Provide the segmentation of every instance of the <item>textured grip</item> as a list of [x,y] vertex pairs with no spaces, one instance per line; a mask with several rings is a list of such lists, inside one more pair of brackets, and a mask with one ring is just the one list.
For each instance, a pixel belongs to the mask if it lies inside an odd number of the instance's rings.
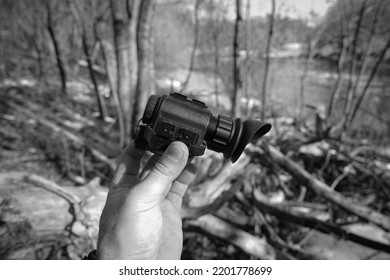
[[226,145],[227,145],[230,138],[231,132],[232,132],[233,122],[230,118],[220,115],[218,117],[218,123],[216,128],[216,132],[212,140],[209,144],[209,148],[217,152],[220,152],[225,149]]

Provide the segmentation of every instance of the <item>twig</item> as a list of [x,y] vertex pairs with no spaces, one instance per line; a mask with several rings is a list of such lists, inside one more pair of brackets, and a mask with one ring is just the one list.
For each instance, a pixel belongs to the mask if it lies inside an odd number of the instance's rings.
[[336,178],[332,183],[330,187],[332,190],[336,190],[335,189],[340,182],[342,180],[348,176],[349,174],[349,172],[344,172]]

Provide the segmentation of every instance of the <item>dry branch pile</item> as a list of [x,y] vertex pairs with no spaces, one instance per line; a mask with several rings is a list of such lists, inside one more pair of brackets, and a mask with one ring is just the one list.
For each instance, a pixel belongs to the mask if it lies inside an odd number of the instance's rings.
[[[278,129],[278,134],[248,147],[245,153],[235,165],[225,162],[215,152],[195,159],[199,166],[198,177],[187,193],[182,213],[185,235],[183,258],[260,259],[390,258],[390,183],[389,150],[357,142],[312,138],[310,133],[304,134],[290,124]],[[90,103],[81,104],[67,97],[60,100],[47,93],[38,95],[21,88],[9,88],[1,91],[0,118],[0,157],[0,258],[60,259],[79,258],[95,246],[98,221],[106,196],[106,185],[115,167],[114,160],[119,152],[118,146],[119,138],[116,126],[93,118]]]

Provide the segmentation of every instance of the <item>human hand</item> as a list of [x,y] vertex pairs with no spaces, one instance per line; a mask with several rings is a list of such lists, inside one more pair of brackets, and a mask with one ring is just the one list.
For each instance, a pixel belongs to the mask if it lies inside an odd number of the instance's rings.
[[120,157],[117,169],[110,185],[106,203],[100,221],[99,235],[97,249],[97,258],[102,259],[180,259],[183,243],[182,223],[180,213],[182,198],[187,189],[189,183],[195,178],[196,168],[192,163],[188,163],[188,148],[181,142],[172,142],[162,156],[153,155],[140,173],[141,160],[145,152],[137,149],[131,144]]

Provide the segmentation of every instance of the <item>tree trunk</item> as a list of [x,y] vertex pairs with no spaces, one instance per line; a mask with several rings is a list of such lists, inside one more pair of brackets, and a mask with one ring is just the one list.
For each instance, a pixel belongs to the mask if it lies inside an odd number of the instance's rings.
[[90,52],[85,32],[83,29],[82,34],[82,42],[84,53],[86,57],[89,72],[91,80],[93,84],[97,101],[99,112],[99,118],[104,121],[106,117],[107,113],[105,103],[103,98],[100,92],[98,87],[98,83],[95,76],[91,59]]
[[[95,74],[93,67],[93,63],[90,48],[88,41],[87,34],[86,25],[85,21],[86,15],[82,14],[82,10],[78,5],[77,1],[71,0],[70,4],[74,18],[78,24],[80,28],[81,37],[82,41],[82,46],[84,54],[86,58],[88,70],[94,89],[99,111],[99,118],[104,121],[106,117],[107,112],[104,100],[100,93],[97,80]],[[92,15],[93,27],[95,24],[95,14]]]
[[337,6],[341,6],[337,10],[338,12],[339,22],[341,29],[341,34],[339,43],[340,45],[340,50],[339,55],[337,61],[337,78],[336,83],[329,102],[327,115],[328,119],[329,119],[333,111],[336,102],[338,101],[340,94],[343,82],[343,78],[344,63],[348,45],[347,42],[348,41],[347,36],[348,23],[344,23],[345,17],[345,8],[342,1],[340,1]]
[[200,0],[196,0],[195,2],[194,13],[195,20],[194,33],[194,39],[190,60],[190,64],[187,76],[183,84],[181,91],[184,91],[186,88],[190,79],[194,67],[195,57],[196,51],[198,46],[199,32],[199,7],[201,2]]
[[63,93],[66,94],[67,92],[66,84],[67,78],[66,70],[65,69],[65,65],[62,58],[62,54],[57,37],[55,32],[54,27],[52,16],[52,12],[50,4],[50,0],[47,0],[46,4],[47,10],[47,29],[48,31],[54,47],[56,57],[57,65],[59,71]]
[[241,0],[236,0],[236,14],[234,34],[233,45],[233,94],[231,98],[231,117],[234,118],[238,116],[240,112],[239,113],[240,104],[240,100],[242,88],[242,83],[240,70],[239,59],[239,35],[242,28],[242,16],[241,12],[242,2]]
[[372,70],[368,79],[362,91],[351,114],[350,121],[349,119],[349,124],[350,126],[353,122],[360,107],[362,102],[366,96],[368,92],[368,90],[373,80],[380,65],[384,59],[387,52],[390,48],[390,35],[385,46],[382,50],[378,59]]
[[305,88],[305,84],[308,72],[314,57],[314,51],[316,42],[312,39],[313,34],[309,34],[308,39],[308,47],[307,51],[308,51],[307,57],[305,63],[304,69],[301,76],[300,81],[299,103],[299,116],[297,120],[302,121],[305,102],[304,96]]
[[345,130],[347,123],[348,115],[349,115],[352,108],[352,104],[354,99],[354,92],[352,88],[353,82],[353,76],[354,76],[356,72],[356,68],[357,60],[356,53],[361,26],[363,19],[366,6],[366,0],[364,0],[361,5],[358,17],[356,21],[356,25],[352,44],[351,57],[349,72],[348,86],[346,91],[347,95],[347,97],[346,101],[344,105],[343,113],[344,115],[343,130]]
[[[374,17],[372,23],[370,27],[370,32],[368,37],[367,42],[364,48],[362,58],[362,65],[359,72],[355,82],[352,95],[356,96],[360,83],[360,80],[362,76],[366,71],[370,60],[371,52],[371,48],[372,40],[376,31],[379,20],[380,19],[382,14],[380,12],[386,7],[386,3],[384,0],[380,0],[375,11]],[[345,119],[349,121],[349,126],[351,123],[351,118],[353,111],[354,110],[350,110],[347,115]]]
[[153,53],[152,23],[155,5],[154,0],[144,0],[141,4],[138,23],[137,34],[138,65],[138,73],[136,90],[134,108],[132,120],[134,125],[141,118],[149,96],[150,95],[155,93],[155,85]]
[[125,126],[125,122],[120,101],[118,93],[117,84],[118,75],[117,72],[117,65],[114,48],[110,41],[108,39],[102,38],[102,33],[99,29],[99,22],[95,22],[94,30],[97,38],[101,45],[102,51],[102,55],[107,75],[107,77],[111,93],[115,106],[117,113],[119,128],[120,139],[119,142],[120,147],[124,147],[126,141]]
[[245,44],[246,56],[244,66],[244,95],[246,99],[246,104],[245,113],[248,118],[250,115],[250,102],[249,102],[251,97],[249,93],[250,91],[251,76],[250,69],[250,52],[251,38],[250,33],[251,35],[250,14],[250,1],[247,1],[246,7],[245,24]]
[[276,7],[275,0],[271,0],[272,4],[272,9],[271,11],[269,25],[267,42],[266,49],[265,67],[264,71],[263,80],[262,90],[261,101],[262,106],[261,117],[263,120],[265,117],[266,104],[267,86],[267,81],[269,69],[270,54],[270,50],[273,33],[273,29],[275,12]]
[[[138,1],[132,1],[133,6],[129,7],[129,1],[123,0],[111,0],[111,6],[114,30],[114,37],[116,56],[118,78],[117,83],[117,89],[121,105],[121,110],[123,113],[123,117],[125,124],[125,135],[130,137],[130,133],[132,121],[132,99],[135,93],[132,89],[133,89],[135,85],[132,79],[132,64],[138,63],[137,62],[132,54],[133,49],[131,47],[135,39],[131,32],[134,27],[134,16],[132,7],[135,6]],[[129,137],[126,137],[126,142],[129,142]]]
[[214,88],[216,100],[216,106],[219,107],[219,88],[218,84],[219,80],[219,31],[214,30],[213,38],[214,44],[214,52],[215,50],[214,57]]

